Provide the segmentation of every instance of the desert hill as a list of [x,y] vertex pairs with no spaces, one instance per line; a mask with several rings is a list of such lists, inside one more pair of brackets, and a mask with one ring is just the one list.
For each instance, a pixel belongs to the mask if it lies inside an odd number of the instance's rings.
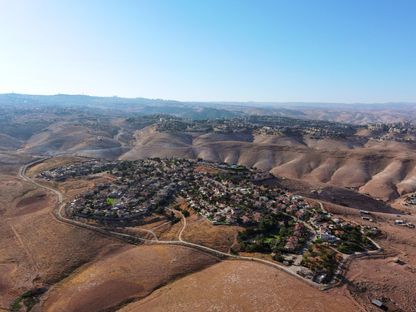
[[81,122],[68,120],[55,122],[36,132],[26,140],[19,139],[6,134],[0,135],[0,150],[17,150],[21,153],[54,155],[67,154],[112,159],[140,159],[150,157],[202,158],[209,161],[233,163],[268,171],[275,175],[304,181],[310,183],[320,183],[338,187],[351,188],[365,194],[387,201],[416,191],[416,181],[413,177],[416,170],[415,156],[416,151],[414,143],[373,138],[371,132],[362,132],[352,137],[313,137],[306,135],[294,135],[285,133],[275,134],[267,134],[248,132],[184,131],[160,131],[151,120],[138,124],[127,123],[119,119],[112,119],[99,122],[85,120]]
[[[411,123],[375,124],[357,125],[335,122],[312,120],[306,118],[364,123],[385,120],[380,116],[392,116],[391,120],[404,120],[406,108],[410,117],[413,113],[413,106],[406,104],[397,105],[394,112],[389,115],[392,104],[378,105],[379,110],[373,110],[371,105],[334,105],[330,110],[328,105],[315,103],[311,106],[304,103],[277,108],[270,103],[246,105],[235,103],[223,103],[221,110],[218,103],[205,103],[201,106],[191,103],[158,100],[107,98],[62,95],[50,97],[43,97],[19,95],[0,95],[0,103],[5,104],[0,110],[0,151],[17,151],[22,154],[41,155],[59,155],[66,154],[111,159],[136,159],[150,157],[167,157],[200,158],[211,161],[240,164],[270,172],[275,175],[311,183],[353,189],[363,194],[388,201],[416,191],[415,167],[416,129]],[[202,116],[213,118],[209,120],[201,120]],[[285,117],[289,115],[298,119]]]
[[[295,278],[267,266],[255,264],[250,262],[234,261],[224,261],[174,282],[170,285],[159,289],[146,298],[129,304],[122,308],[120,312],[153,311],[166,311],[177,312],[186,310],[193,311],[207,311],[208,306],[210,311],[275,311],[279,312],[288,311],[338,311],[342,312],[356,311],[357,307],[352,300],[333,291],[329,293],[322,292],[301,282]],[[295,294],[292,289],[298,290]]]
[[[17,177],[16,173],[21,165],[31,160],[15,154],[13,159],[0,158],[7,166],[0,164],[0,247],[2,251],[0,255],[0,310],[9,311],[15,300],[30,290],[41,289],[48,292],[41,297],[45,299],[41,307],[34,307],[33,311],[96,311],[102,308],[114,308],[130,300],[146,296],[155,289],[181,276],[204,268],[217,262],[217,258],[184,247],[158,246],[134,246],[127,243],[84,228],[77,227],[57,220],[52,212],[57,206],[56,196]],[[83,181],[69,182],[63,185],[63,191],[69,198],[101,181],[98,177],[96,181]],[[42,164],[40,169],[76,162],[78,158],[66,157],[53,159]],[[32,168],[36,173],[39,168]],[[21,311],[27,311],[22,306]]]
[[234,163],[269,171],[275,175],[305,181],[311,183],[322,183],[334,186],[355,189],[362,193],[385,200],[390,200],[405,194],[416,191],[416,181],[413,177],[416,167],[414,146],[408,143],[394,142],[390,144],[369,140],[360,144],[346,140],[329,140],[303,139],[281,136],[272,136],[256,135],[252,138],[248,135],[215,135],[203,133],[169,132],[159,132],[151,126],[136,132],[132,149],[121,156],[121,159],[136,159],[150,157],[167,157],[202,158],[210,161],[219,162]]
[[6,134],[0,134],[0,150],[6,150],[4,151],[11,150],[15,150],[19,148],[21,146],[22,142],[18,139],[12,137]]
[[[50,285],[60,280],[77,268],[105,252],[122,247],[119,242],[97,234],[59,222],[54,218],[51,212],[57,203],[55,197],[49,193],[35,188],[30,184],[19,179],[6,167],[0,164],[0,247],[2,251],[0,255],[0,307],[10,307],[13,301],[26,291],[45,285]],[[28,159],[20,159],[20,163],[13,164],[15,169]]]
[[204,268],[219,261],[212,256],[197,252],[191,249],[177,246],[141,246],[139,247],[126,247],[100,258],[79,270],[70,277],[64,280],[51,289],[49,295],[42,304],[43,311],[75,311],[83,312],[109,310],[115,310],[115,308],[133,300],[140,299],[150,294],[153,290],[158,288],[181,275],[185,275]]

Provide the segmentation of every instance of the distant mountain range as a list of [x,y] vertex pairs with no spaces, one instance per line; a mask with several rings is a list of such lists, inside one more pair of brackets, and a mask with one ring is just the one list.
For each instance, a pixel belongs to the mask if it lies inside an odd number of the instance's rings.
[[372,104],[364,103],[356,103],[348,104],[344,103],[292,102],[184,102],[172,100],[137,98],[105,97],[82,95],[67,95],[63,94],[53,95],[31,95],[11,93],[7,94],[0,94],[0,108],[11,108],[18,109],[38,107],[76,107],[100,109],[117,113],[133,113],[143,115],[166,114],[193,119],[206,119],[229,118],[247,115],[273,115],[296,118],[324,120],[361,124],[381,122],[390,122],[413,121],[416,116],[416,103],[376,103]]

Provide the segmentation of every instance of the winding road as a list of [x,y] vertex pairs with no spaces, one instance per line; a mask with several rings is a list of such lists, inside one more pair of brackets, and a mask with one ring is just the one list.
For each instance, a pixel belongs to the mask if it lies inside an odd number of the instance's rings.
[[144,230],[152,235],[155,239],[148,239],[129,234],[122,233],[105,229],[68,218],[67,218],[63,212],[65,207],[64,196],[60,191],[49,186],[44,185],[37,182],[30,177],[26,175],[27,169],[32,166],[41,163],[51,157],[46,157],[34,161],[24,165],[19,170],[18,175],[21,179],[32,184],[37,187],[45,189],[55,194],[58,199],[58,207],[53,212],[53,216],[59,221],[75,226],[91,230],[134,244],[143,243],[148,244],[171,245],[177,245],[192,248],[212,255],[221,259],[237,260],[252,261],[260,263],[276,268],[289,274],[318,289],[328,289],[328,285],[324,285],[318,284],[308,279],[301,277],[288,267],[286,267],[277,263],[262,259],[253,257],[235,255],[217,250],[212,248],[183,240],[182,235],[185,230],[187,225],[187,221],[184,215],[180,211],[183,225],[178,236],[178,240],[171,240],[167,241],[159,240],[154,232],[150,230]]

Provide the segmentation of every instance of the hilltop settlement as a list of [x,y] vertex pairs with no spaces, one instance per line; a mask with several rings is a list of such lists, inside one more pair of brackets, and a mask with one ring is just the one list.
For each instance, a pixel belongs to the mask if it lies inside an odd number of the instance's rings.
[[[178,199],[184,200],[189,208],[215,225],[238,226],[244,230],[239,231],[237,238],[239,245],[232,253],[259,253],[267,255],[270,259],[295,268],[295,272],[318,283],[329,283],[341,270],[341,263],[346,255],[365,252],[377,249],[369,237],[378,233],[376,228],[359,226],[334,217],[319,205],[310,203],[302,197],[262,182],[273,178],[267,173],[237,165],[185,159],[163,159],[156,158],[134,161],[107,161],[94,159],[48,170],[40,173],[38,178],[60,182],[81,177],[108,174],[114,178],[112,183],[101,183],[91,190],[78,196],[66,205],[65,211],[68,216],[78,220],[91,221],[108,226],[120,227],[143,223],[146,218],[152,215],[170,215],[172,222],[180,221],[169,213]],[[188,212],[183,211],[185,218]]]

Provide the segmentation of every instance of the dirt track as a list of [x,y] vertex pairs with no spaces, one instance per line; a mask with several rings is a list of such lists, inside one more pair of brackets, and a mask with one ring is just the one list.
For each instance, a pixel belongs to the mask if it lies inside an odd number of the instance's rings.
[[[61,222],[77,227],[81,227],[120,239],[124,241],[133,242],[133,243],[158,245],[163,246],[177,246],[177,248],[187,247],[205,254],[209,254],[222,259],[233,259],[237,261],[232,261],[241,265],[244,263],[250,264],[256,262],[264,264],[271,267],[269,269],[277,268],[280,272],[275,274],[280,274],[284,276],[285,272],[292,275],[284,277],[288,279],[295,277],[298,279],[298,282],[306,282],[291,271],[289,273],[287,268],[271,262],[255,258],[235,256],[228,253],[219,251],[199,244],[192,243],[188,241],[184,241],[184,236],[186,237],[186,231],[188,223],[182,214],[182,226],[179,232],[179,240],[158,241],[155,239],[145,239],[135,236],[109,231],[105,231],[101,228],[79,222],[65,217],[62,212],[63,206],[63,194],[59,191],[50,187],[42,185],[33,180],[25,175],[26,170],[31,164],[27,165],[22,167],[20,172],[21,178],[27,181],[32,182],[37,186],[51,191],[57,195],[60,202],[59,207],[55,212],[54,216]],[[359,275],[355,274],[353,280],[362,278],[362,270]],[[353,266],[354,272],[357,272],[356,267],[361,267],[357,262],[356,266]],[[311,286],[317,286],[316,284],[307,282]],[[358,300],[364,304],[365,302]],[[373,260],[367,260],[371,262]],[[347,295],[347,291],[344,295]],[[304,283],[305,286],[308,286]]]
[[[314,287],[321,288],[322,285],[317,284],[310,280],[301,277],[285,266],[266,260],[253,257],[239,256],[224,252],[219,251],[215,249],[201,245],[181,240],[169,241],[150,240],[128,234],[121,233],[113,231],[105,230],[99,227],[77,221],[66,217],[63,212],[65,204],[63,194],[58,190],[48,186],[43,185],[35,181],[26,175],[26,172],[29,167],[42,162],[48,158],[43,158],[34,161],[21,167],[18,174],[20,178],[35,185],[36,186],[50,191],[56,194],[58,198],[58,207],[54,213],[55,216],[59,221],[68,223],[72,225],[99,232],[100,233],[132,243],[160,244],[165,245],[173,245],[189,247],[212,255],[224,259],[228,259],[252,261],[268,265],[283,271],[305,282]],[[187,224],[186,222],[186,218],[181,214],[183,222],[183,227],[179,235],[181,239],[181,233],[185,230]]]

